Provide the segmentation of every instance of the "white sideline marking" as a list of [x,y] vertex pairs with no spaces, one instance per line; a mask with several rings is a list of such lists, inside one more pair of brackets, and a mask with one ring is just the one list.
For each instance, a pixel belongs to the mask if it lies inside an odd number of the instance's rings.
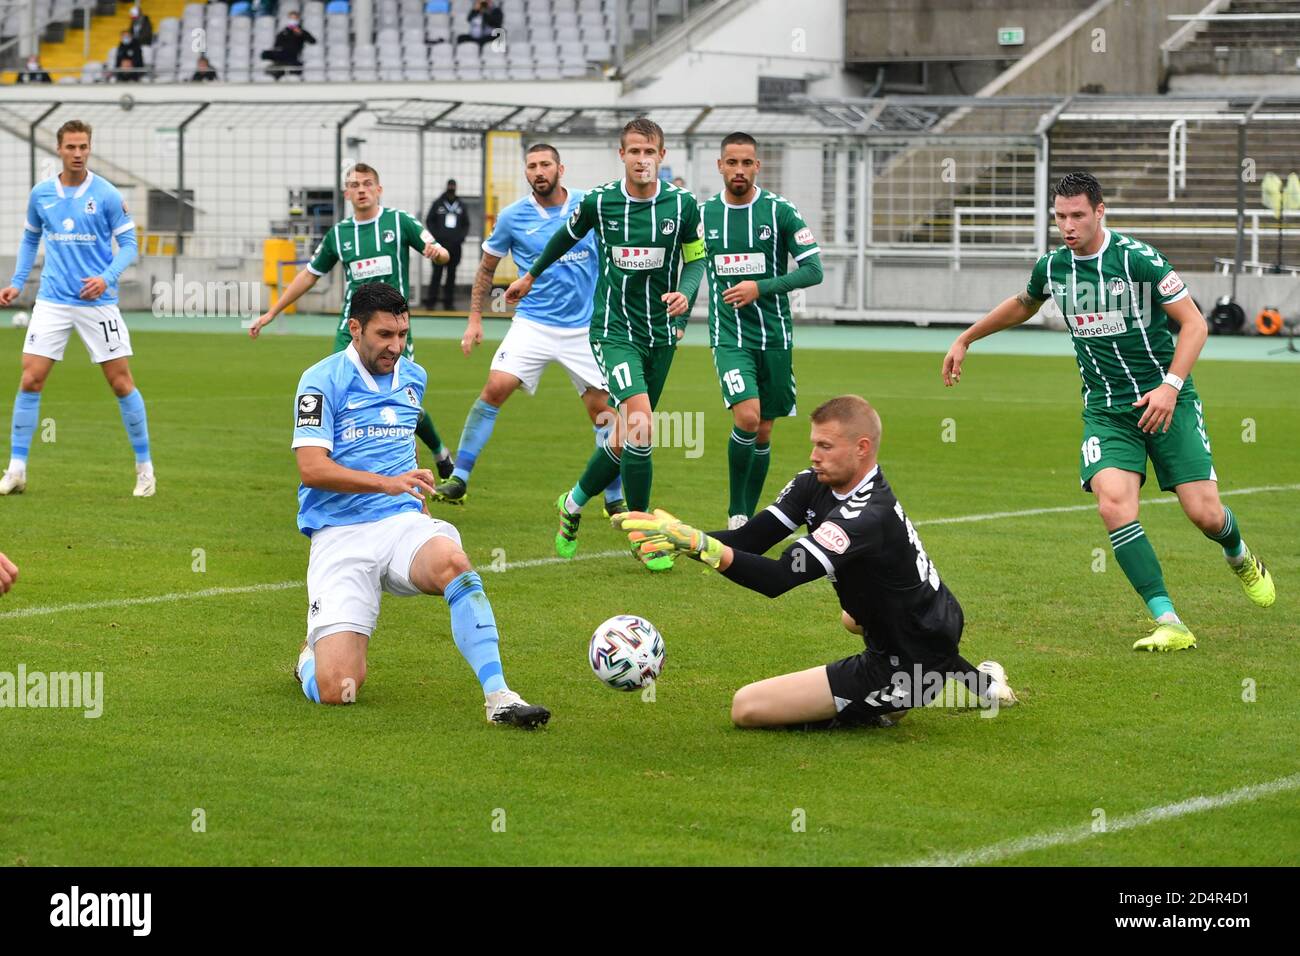
[[905,866],[962,866],[992,863],[1029,852],[1080,843],[1094,837],[1145,826],[1189,815],[1247,802],[1271,795],[1300,789],[1300,773],[1259,784],[1253,784],[1212,796],[1198,796],[1174,803],[1149,808],[1107,822],[1105,832],[1093,832],[1091,822],[1021,838],[1004,841],[973,850],[952,854],[938,854],[901,864]]
[[[1095,501],[1088,504],[1031,509],[922,520],[913,522],[914,526],[952,524],[964,523],[1048,514],[1096,510]],[[1300,484],[1262,486],[1224,491],[1220,492],[1220,497],[1254,494],[1267,492],[1300,490]],[[1141,499],[1141,506],[1147,506],[1177,503],[1179,499],[1175,496]]]
[[[297,580],[235,587],[215,588],[144,597],[26,608],[0,613],[0,620],[54,614],[58,613],[174,602],[201,598],[266,591],[276,591],[305,586],[305,581]],[[1081,505],[1041,508],[914,521],[915,526],[965,523],[1048,514],[1094,510],[1095,503]],[[505,571],[621,556],[629,553],[625,548],[604,551],[580,553],[569,559],[553,556],[507,563],[505,567],[497,568],[489,564],[476,569],[483,573],[499,573]],[[1220,492],[1221,497],[1271,492],[1300,490],[1300,484],[1261,486]],[[1142,506],[1177,503],[1176,497],[1142,499]]]
[[72,611],[91,610],[163,603],[225,595],[284,590],[304,586],[306,581],[299,580],[231,587],[221,587],[151,596],[49,606],[36,606],[0,613],[0,620],[52,614]]

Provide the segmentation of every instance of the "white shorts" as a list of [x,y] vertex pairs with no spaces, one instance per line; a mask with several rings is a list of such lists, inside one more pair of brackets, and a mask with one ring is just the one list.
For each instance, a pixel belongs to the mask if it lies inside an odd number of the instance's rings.
[[378,521],[324,528],[312,534],[307,579],[308,598],[307,639],[312,648],[320,638],[341,631],[354,631],[370,637],[377,623],[381,591],[400,596],[411,596],[422,593],[408,578],[411,564],[418,550],[433,537],[443,536],[460,545],[460,534],[453,525],[420,512],[408,511]]
[[94,363],[98,364],[132,355],[129,331],[116,304],[77,306],[37,299],[34,305],[23,351],[28,354],[40,355],[57,361],[62,359],[67,344],[74,328],[81,337]]
[[607,385],[591,351],[588,327],[561,328],[515,317],[508,332],[493,358],[490,369],[508,373],[518,378],[530,395],[535,393],[542,374],[549,363],[556,362],[563,367],[580,395],[589,388],[607,391]]

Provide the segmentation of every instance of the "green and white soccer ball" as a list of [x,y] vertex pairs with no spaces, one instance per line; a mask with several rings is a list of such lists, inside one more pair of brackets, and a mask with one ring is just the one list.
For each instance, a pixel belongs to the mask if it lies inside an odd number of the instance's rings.
[[29,324],[29,316],[27,312],[20,311],[14,313],[11,320],[14,328],[26,328]]
[[663,638],[655,627],[643,618],[632,615],[619,615],[604,621],[593,633],[589,646],[589,662],[595,675],[610,687],[626,691],[640,689],[658,678],[665,664],[665,648]]

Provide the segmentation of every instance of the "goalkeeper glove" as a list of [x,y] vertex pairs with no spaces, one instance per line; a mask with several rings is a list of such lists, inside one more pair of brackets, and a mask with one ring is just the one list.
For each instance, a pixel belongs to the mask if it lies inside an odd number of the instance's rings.
[[657,508],[652,516],[643,512],[631,512],[615,516],[610,520],[614,527],[629,532],[629,539],[636,542],[632,535],[642,531],[647,534],[640,548],[644,554],[646,548],[663,551],[666,547],[698,559],[716,570],[719,565],[725,546],[705,533],[685,524],[669,513]]

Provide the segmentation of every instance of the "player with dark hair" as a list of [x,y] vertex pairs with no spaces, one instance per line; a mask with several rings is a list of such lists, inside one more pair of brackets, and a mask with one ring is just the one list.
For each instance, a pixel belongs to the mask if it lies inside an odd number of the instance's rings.
[[408,305],[401,293],[383,282],[358,287],[349,304],[350,345],[308,369],[300,379],[295,406],[293,443],[300,477],[298,527],[311,541],[308,574],[307,636],[294,672],[308,698],[317,703],[352,703],[365,679],[368,644],[378,620],[381,591],[400,596],[442,595],[449,605],[452,637],[482,686],[488,721],[529,728],[549,720],[547,709],[528,704],[504,682],[495,617],[480,580],[464,552],[457,528],[428,514],[423,495],[433,492],[433,473],[417,467],[414,436],[427,381],[427,372],[404,355],[409,326]]
[[[709,283],[709,330],[715,365],[724,402],[733,413],[733,427],[728,444],[730,529],[742,526],[757,507],[770,461],[770,438],[775,418],[795,415],[796,388],[792,362],[793,326],[789,292],[821,283],[823,273],[818,246],[812,232],[792,202],[755,184],[761,168],[754,137],[738,130],[723,138],[717,166],[725,188],[701,206]],[[797,263],[793,272],[787,268],[787,258]]]
[[[507,300],[515,303],[528,294],[537,278],[589,234],[595,231],[600,265],[590,326],[590,345],[620,414],[608,441],[594,454],[575,486],[555,501],[561,524],[555,538],[556,553],[569,559],[576,551],[581,508],[621,474],[627,506],[643,512],[650,505],[652,481],[652,418],[706,266],[700,210],[692,193],[659,179],[659,167],[666,153],[662,128],[642,116],[627,123],[621,134],[619,154],[625,169],[624,178],[589,190],[562,230],[557,230],[531,268],[507,289]],[[667,549],[643,562],[650,571],[670,571],[674,555]]]
[[[910,708],[933,702],[950,678],[962,684],[980,707],[996,708],[1017,703],[1001,665],[991,660],[973,666],[957,650],[965,620],[959,603],[945,585],[877,463],[882,426],[877,411],[862,397],[846,394],[823,403],[811,414],[812,467],[795,475],[769,507],[739,529],[704,534],[663,511],[615,515],[611,520],[643,555],[666,547],[697,559],[740,585],[774,598],[799,585],[826,577],[832,582],[841,607],[843,626],[864,637],[865,651],[839,661],[747,685],[734,694],[731,719],[739,727],[785,726],[827,721],[837,723],[887,723]],[[803,525],[809,530],[774,560],[763,553]]]
[[[341,262],[344,269],[344,291],[340,319],[334,342],[334,352],[344,350],[352,341],[349,329],[351,299],[357,290],[370,283],[385,283],[410,300],[410,275],[409,250],[413,249],[434,262],[447,262],[448,252],[407,212],[381,205],[383,191],[378,172],[367,163],[355,163],[344,175],[344,197],[353,204],[354,215],[338,222],[326,232],[305,269],[300,271],[268,311],[252,322],[248,333],[255,340],[265,326],[314,287],[319,278]],[[440,477],[447,478],[452,474],[453,464],[450,452],[445,447],[429,414],[422,411],[415,433],[433,454]],[[407,359],[414,359],[414,343],[408,333],[405,350]]]
[[[521,386],[531,395],[535,393],[545,368],[554,363],[564,368],[592,420],[598,450],[606,439],[613,415],[609,408],[607,386],[589,345],[589,327],[598,266],[595,240],[588,235],[543,276],[537,288],[517,307],[506,335],[494,355],[485,385],[466,418],[455,458],[455,472],[436,487],[440,501],[463,503],[472,471],[491,435],[502,404]],[[500,210],[491,235],[483,241],[483,253],[472,290],[471,307],[460,346],[466,356],[483,340],[482,312],[499,262],[509,254],[518,269],[528,269],[582,201],[584,193],[561,185],[564,169],[556,148],[539,142],[528,148],[524,158],[524,174],[531,188],[530,194]],[[618,478],[605,490],[606,516],[625,509]]]
[[[1094,494],[1117,561],[1155,620],[1154,631],[1133,643],[1134,650],[1168,651],[1196,647],[1196,638],[1175,612],[1157,556],[1139,521],[1139,494],[1150,458],[1161,490],[1174,492],[1190,521],[1222,548],[1228,564],[1254,605],[1269,607],[1277,594],[1271,574],[1243,542],[1234,513],[1221,502],[1201,400],[1191,379],[1191,371],[1209,331],[1180,276],[1158,250],[1134,238],[1107,229],[1100,183],[1085,171],[1064,175],[1053,189],[1054,219],[1065,243],[1038,259],[1025,290],[1006,300],[958,336],[943,361],[942,375],[947,387],[959,382],[966,351],[977,340],[1030,319],[1050,296],[1059,306],[1071,335],[1082,380],[1083,424],[1080,471],[1081,489]],[[1168,323],[1171,319],[1180,329],[1176,347]]]

